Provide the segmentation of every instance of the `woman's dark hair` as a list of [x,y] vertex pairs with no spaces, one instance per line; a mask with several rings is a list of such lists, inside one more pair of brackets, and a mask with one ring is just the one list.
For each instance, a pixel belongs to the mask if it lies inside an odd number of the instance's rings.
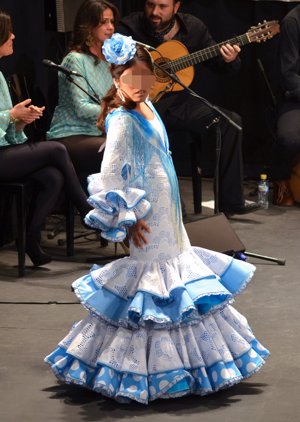
[[[136,108],[136,103],[133,101],[125,97],[125,101],[122,101],[118,95],[116,86],[113,84],[111,88],[106,95],[102,100],[101,113],[98,120],[97,125],[101,130],[104,130],[105,123],[105,119],[110,110],[123,106],[126,110],[130,110]],[[139,45],[136,45],[136,52],[133,58],[124,64],[120,65],[111,64],[110,69],[111,74],[114,79],[119,80],[121,76],[125,70],[130,68],[139,62],[144,62],[153,73],[153,64],[152,59],[150,53],[146,49]]]
[[118,22],[119,18],[119,12],[115,5],[105,0],[85,0],[78,9],[75,20],[74,25],[71,44],[70,45],[70,50],[74,50],[80,52],[93,56],[98,62],[98,58],[90,52],[88,44],[88,39],[91,32],[96,27],[100,24],[103,17],[103,14],[106,9],[111,9],[114,16],[115,26]]
[[10,16],[6,13],[0,10],[0,46],[1,46],[9,39],[10,35],[12,32],[12,25]]

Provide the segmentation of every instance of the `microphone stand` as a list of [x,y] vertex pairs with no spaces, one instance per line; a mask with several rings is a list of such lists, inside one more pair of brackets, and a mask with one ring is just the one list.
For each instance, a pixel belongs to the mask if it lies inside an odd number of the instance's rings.
[[165,73],[173,82],[179,84],[182,88],[186,90],[193,96],[199,99],[203,103],[208,106],[211,110],[215,111],[217,115],[207,127],[207,129],[213,127],[215,131],[216,147],[215,149],[216,153],[216,161],[214,179],[214,190],[215,194],[214,209],[215,214],[219,213],[219,183],[220,185],[219,176],[219,166],[222,143],[220,125],[220,118],[223,117],[233,126],[238,130],[241,131],[242,127],[235,122],[225,113],[221,109],[215,105],[211,103],[206,99],[198,94],[182,82],[175,73],[171,73],[158,63],[153,62],[154,67],[156,67],[161,71]]
[[[194,91],[187,86],[180,80],[176,74],[172,73],[167,70],[162,66],[158,64],[153,61],[153,65],[166,74],[173,82],[178,84],[185,89],[193,96],[197,98],[209,107],[210,109],[215,111],[217,115],[213,120],[206,128],[214,127],[216,135],[216,162],[214,182],[215,194],[215,203],[214,212],[216,215],[219,211],[219,165],[220,155],[222,144],[221,137],[220,122],[220,118],[223,117],[233,126],[238,130],[242,130],[241,126],[240,126],[235,122],[225,113],[218,107],[199,95]],[[263,259],[268,261],[275,262],[279,265],[285,265],[285,259],[281,259],[267,256],[245,251],[237,251],[236,257],[240,259],[246,259],[243,255],[260,259]]]
[[99,105],[101,104],[101,101],[94,95],[89,93],[88,91],[75,81],[73,77],[72,77],[71,74],[67,75],[66,74],[66,79],[75,85],[82,91],[90,98],[96,103]]

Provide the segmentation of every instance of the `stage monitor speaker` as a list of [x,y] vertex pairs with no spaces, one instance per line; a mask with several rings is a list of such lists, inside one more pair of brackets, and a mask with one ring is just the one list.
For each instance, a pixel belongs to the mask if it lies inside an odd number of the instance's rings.
[[80,5],[82,4],[83,0],[45,0],[45,26],[47,30],[51,30],[61,32],[72,32],[73,28],[75,17]]
[[199,220],[185,224],[185,227],[192,246],[197,246],[216,251],[233,255],[236,252],[245,251],[245,246],[233,230],[229,222],[223,213],[222,213],[211,216],[205,217]]

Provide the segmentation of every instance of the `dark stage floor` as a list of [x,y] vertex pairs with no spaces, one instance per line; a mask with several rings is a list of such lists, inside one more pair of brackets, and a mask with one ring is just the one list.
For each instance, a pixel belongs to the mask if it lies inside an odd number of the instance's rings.
[[[271,352],[271,357],[261,372],[239,385],[204,398],[194,397],[154,402],[147,406],[134,404],[122,405],[81,389],[58,384],[50,369],[43,362],[44,356],[54,349],[57,343],[69,330],[73,322],[82,318],[85,312],[70,289],[72,281],[87,272],[92,264],[85,263],[86,257],[110,255],[114,252],[112,246],[101,249],[98,241],[80,239],[76,240],[76,255],[70,260],[64,256],[64,246],[58,246],[56,240],[47,241],[48,250],[56,257],[48,266],[38,269],[28,267],[26,277],[16,278],[16,253],[11,245],[0,250],[0,281],[1,293],[0,316],[1,337],[0,348],[0,422],[119,421],[139,421],[232,422],[298,422],[300,418],[300,356],[299,349],[300,339],[299,328],[300,312],[299,251],[300,207],[294,207],[289,209],[271,206],[268,210],[261,210],[245,216],[235,216],[230,221],[231,227],[250,252],[287,259],[285,267],[261,259],[247,258],[258,267],[254,278],[244,293],[237,298],[234,306],[246,316],[256,335]],[[187,205],[190,219],[193,219],[192,210],[191,181],[183,178],[180,182],[181,192]],[[204,180],[204,215],[211,215],[212,184],[210,180]],[[249,181],[245,189],[252,192],[253,186]],[[124,253],[119,247],[117,253]]]

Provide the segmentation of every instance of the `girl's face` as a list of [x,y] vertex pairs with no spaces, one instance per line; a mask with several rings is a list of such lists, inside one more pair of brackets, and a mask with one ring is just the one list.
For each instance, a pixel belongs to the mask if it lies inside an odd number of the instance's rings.
[[114,16],[113,11],[109,8],[108,8],[104,10],[102,18],[97,27],[95,27],[92,31],[92,36],[96,45],[102,45],[105,40],[111,38],[111,37],[114,32],[115,28]]
[[152,87],[155,81],[155,78],[152,71],[149,68],[145,62],[138,62],[130,68],[126,69],[122,74],[119,81],[114,82],[119,83],[119,87],[125,96],[131,100],[137,103],[143,102],[147,98]]
[[2,57],[10,55],[13,53],[13,40],[15,39],[15,35],[12,33],[10,33],[9,37],[6,42],[3,43],[0,47],[0,57]]

